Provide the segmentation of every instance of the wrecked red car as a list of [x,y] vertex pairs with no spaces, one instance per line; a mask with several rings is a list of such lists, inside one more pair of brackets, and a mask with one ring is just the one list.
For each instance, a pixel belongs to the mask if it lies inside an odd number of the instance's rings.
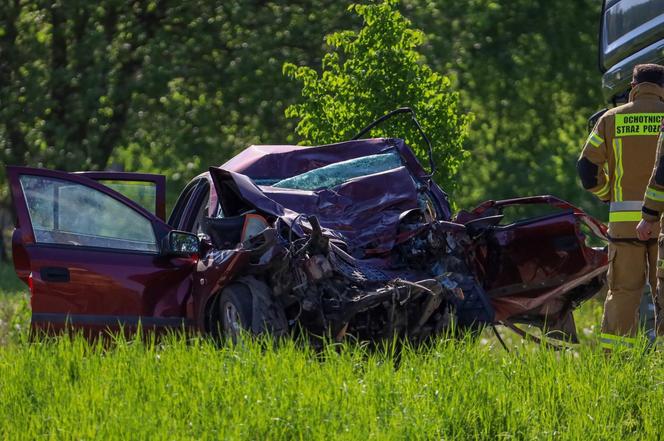
[[[606,240],[604,225],[564,201],[548,196],[486,202],[453,218],[446,194],[425,170],[402,139],[381,138],[357,140],[315,147],[281,145],[249,147],[220,167],[213,167],[190,182],[182,192],[167,222],[165,218],[165,178],[157,175],[107,172],[70,173],[25,167],[7,167],[17,220],[12,242],[15,271],[31,288],[32,328],[54,330],[69,326],[95,332],[113,329],[187,327],[213,334],[236,335],[240,329],[281,335],[298,332],[341,339],[348,335],[361,340],[377,340],[399,335],[417,342],[451,328],[473,330],[498,322],[515,328],[519,322],[539,327],[571,342],[576,340],[572,311],[601,288],[608,261],[605,250],[586,244],[590,235]],[[504,210],[531,206],[547,209],[543,215],[506,221]]]

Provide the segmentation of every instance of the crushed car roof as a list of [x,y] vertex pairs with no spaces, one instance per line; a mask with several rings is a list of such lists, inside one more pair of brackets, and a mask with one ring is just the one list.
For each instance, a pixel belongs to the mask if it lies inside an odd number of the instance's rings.
[[[218,176],[228,184],[232,183],[236,195],[264,213],[293,220],[300,213],[316,216],[328,235],[341,239],[353,249],[371,249],[375,252],[389,251],[395,242],[400,218],[404,213],[419,208],[421,187],[426,186],[436,200],[441,220],[450,219],[450,210],[446,195],[435,185],[431,185],[431,180],[403,139],[379,138],[352,141],[313,147],[281,145],[249,147],[217,169],[223,171]],[[228,200],[221,202],[226,207],[238,206],[240,202]],[[225,213],[232,216],[240,213],[236,212]]]

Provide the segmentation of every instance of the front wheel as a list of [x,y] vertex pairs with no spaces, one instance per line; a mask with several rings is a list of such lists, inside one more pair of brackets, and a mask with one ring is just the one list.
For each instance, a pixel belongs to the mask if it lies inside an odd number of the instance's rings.
[[219,320],[220,330],[224,338],[228,338],[235,343],[243,332],[251,332],[252,322],[252,308],[253,304],[252,293],[246,286],[239,284],[234,284],[225,288],[222,292],[219,299]]

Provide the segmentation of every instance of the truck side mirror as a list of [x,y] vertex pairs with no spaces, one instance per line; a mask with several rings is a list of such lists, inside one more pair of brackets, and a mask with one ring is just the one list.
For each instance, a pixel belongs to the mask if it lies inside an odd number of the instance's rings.
[[608,110],[609,109],[605,108],[596,112],[588,118],[588,132],[591,132],[595,126],[597,122]]

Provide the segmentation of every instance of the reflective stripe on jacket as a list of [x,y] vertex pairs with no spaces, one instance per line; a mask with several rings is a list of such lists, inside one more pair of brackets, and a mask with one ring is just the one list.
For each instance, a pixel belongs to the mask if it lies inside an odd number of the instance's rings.
[[[658,136],[664,115],[664,88],[652,83],[640,83],[631,90],[629,102],[606,112],[600,119],[586,141],[577,165],[578,171],[584,188],[605,202],[610,202],[609,225],[609,235],[613,238],[636,238],[635,228],[642,215],[641,206],[655,160]],[[658,188],[662,193],[662,202],[664,202],[664,186]]]

